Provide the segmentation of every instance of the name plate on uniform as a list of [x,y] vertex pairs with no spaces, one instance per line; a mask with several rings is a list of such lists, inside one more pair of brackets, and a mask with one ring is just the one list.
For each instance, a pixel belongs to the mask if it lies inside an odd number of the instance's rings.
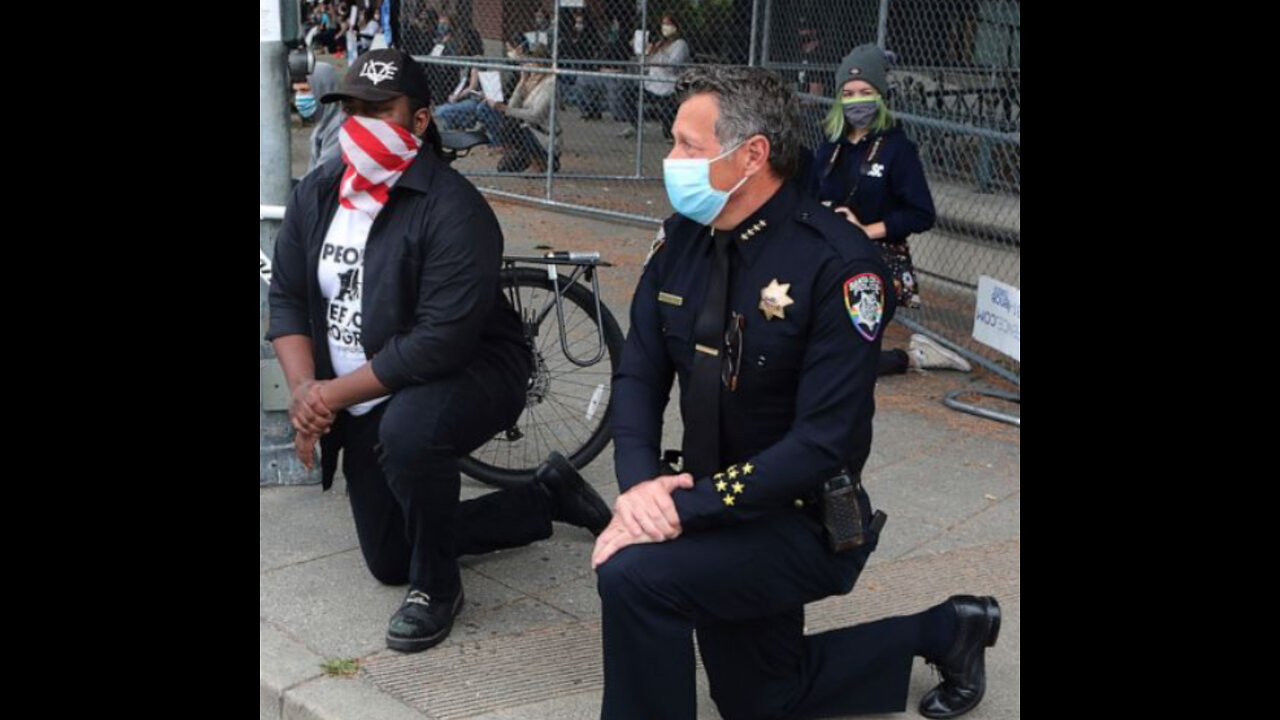
[[683,305],[683,298],[679,296],[663,292],[659,292],[658,297],[658,301],[678,307]]
[[977,297],[973,334],[975,339],[1006,354],[1020,362],[1020,289],[1000,282],[990,277],[980,275]]

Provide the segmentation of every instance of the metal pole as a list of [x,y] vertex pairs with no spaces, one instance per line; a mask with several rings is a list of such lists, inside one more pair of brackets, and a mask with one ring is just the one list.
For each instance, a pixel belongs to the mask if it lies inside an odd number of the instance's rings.
[[560,20],[560,0],[555,0],[553,9],[552,32],[551,80],[554,84],[549,123],[549,137],[546,162],[546,199],[550,202],[553,198],[553,191],[554,161],[556,144],[557,114],[560,90],[558,56]]
[[985,137],[980,139],[979,146],[978,161],[976,171],[976,177],[978,185],[977,189],[979,193],[986,193],[990,192],[992,173],[992,160],[991,141]]
[[888,6],[889,0],[881,0],[880,5],[879,12],[877,36],[877,46],[883,50],[885,47],[887,31],[887,26]]
[[[289,140],[289,88],[286,49],[277,30],[274,34],[274,40],[264,38],[260,43],[260,199],[263,204],[284,205],[290,189]],[[262,5],[272,2],[279,4],[281,0],[262,0]]]
[[751,35],[749,51],[749,66],[756,66],[756,59],[758,36],[758,14],[759,0],[753,0],[752,9],[752,14]]
[[579,216],[625,221],[647,227],[655,227],[660,225],[664,222],[664,218],[645,216],[600,209],[593,207],[557,201],[545,201],[534,197],[483,186],[477,186],[478,190],[487,195],[527,205],[538,207],[549,207],[553,209],[566,211]]
[[[635,174],[637,178],[642,176],[644,109],[645,92],[643,79],[637,82],[638,94],[636,124],[636,169]],[[648,0],[641,0],[642,20],[641,24],[642,50],[639,63],[639,74],[642,78],[646,75],[645,67],[646,55],[643,51],[647,49],[644,45],[644,39],[647,35],[647,12]]]
[[768,68],[769,66],[771,30],[772,0],[766,0],[763,24],[762,55],[761,62],[761,66]]
[[[260,39],[260,205],[285,205],[290,189],[289,83],[286,48],[282,40],[282,0],[260,0],[262,31]],[[286,412],[280,410],[280,370],[272,347],[262,339],[266,330],[268,311],[267,287],[260,279],[260,484],[299,484],[319,482],[319,472],[307,472],[293,453],[292,429]],[[261,218],[260,223],[260,249],[268,259],[274,257],[274,238],[279,225],[279,220]]]

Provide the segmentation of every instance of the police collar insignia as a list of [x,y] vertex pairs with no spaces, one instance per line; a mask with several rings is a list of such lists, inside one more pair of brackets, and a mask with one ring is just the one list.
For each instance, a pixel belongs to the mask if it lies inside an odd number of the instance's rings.
[[795,301],[787,295],[791,284],[780,284],[776,278],[771,280],[770,284],[761,290],[761,298],[759,306],[767,321],[774,318],[785,319],[785,308]]
[[873,273],[863,273],[848,278],[843,285],[844,301],[852,323],[859,333],[867,340],[872,342],[876,340],[883,316],[885,301],[884,287],[880,277]]
[[648,253],[642,267],[646,267],[655,254],[662,248],[665,243],[665,226],[659,226],[655,239],[652,243]]
[[740,235],[740,241],[746,242],[759,232],[763,230],[767,225],[767,220],[762,219],[753,224],[753,225]]

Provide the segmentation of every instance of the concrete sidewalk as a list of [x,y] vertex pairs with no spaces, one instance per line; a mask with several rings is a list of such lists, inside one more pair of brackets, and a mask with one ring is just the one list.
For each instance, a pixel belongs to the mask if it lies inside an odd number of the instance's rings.
[[[598,717],[602,688],[598,598],[589,561],[593,538],[586,531],[558,524],[553,538],[525,548],[463,559],[467,604],[447,642],[423,654],[403,655],[385,649],[386,623],[403,598],[404,589],[381,586],[367,571],[359,551],[342,479],[326,494],[316,486],[260,489],[260,669],[262,718],[322,718],[335,720],[453,718],[551,720]],[[883,378],[878,387],[874,445],[863,476],[874,505],[890,515],[885,534],[852,593],[808,606],[809,633],[882,617],[916,612],[957,593],[994,594],[1005,609],[999,645],[988,653],[988,692],[970,719],[1020,717],[1020,438],[1018,429],[944,409],[939,399],[951,388],[997,383],[991,376],[935,373]],[[556,249],[598,249],[618,266],[602,277],[604,298],[626,330],[628,300],[653,232],[494,201],[507,238],[507,253],[527,252],[550,237]],[[609,449],[582,472],[609,502],[617,495]],[[906,716],[916,716],[914,705],[937,681],[931,669],[917,661]],[[329,676],[320,666],[330,659],[357,660],[353,676]],[[699,717],[718,718],[700,670]],[[677,446],[681,431],[673,400],[668,414],[666,446]],[[464,479],[464,498],[485,493],[489,488]],[[893,327],[888,344],[905,345],[906,333]]]

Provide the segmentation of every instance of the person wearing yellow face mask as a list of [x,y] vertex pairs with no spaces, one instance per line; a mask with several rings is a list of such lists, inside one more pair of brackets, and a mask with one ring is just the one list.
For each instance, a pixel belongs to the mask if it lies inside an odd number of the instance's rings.
[[[935,207],[915,143],[910,140],[893,117],[884,99],[888,88],[886,77],[890,57],[874,44],[858,46],[844,58],[835,76],[837,88],[831,110],[824,121],[825,141],[816,151],[808,182],[808,193],[835,211],[877,243],[892,274],[892,284],[901,308],[919,308],[919,289],[907,237],[931,229],[936,219]],[[879,375],[896,374],[915,368],[971,370],[967,360],[918,333],[912,336],[908,349],[886,349],[881,356]]]

